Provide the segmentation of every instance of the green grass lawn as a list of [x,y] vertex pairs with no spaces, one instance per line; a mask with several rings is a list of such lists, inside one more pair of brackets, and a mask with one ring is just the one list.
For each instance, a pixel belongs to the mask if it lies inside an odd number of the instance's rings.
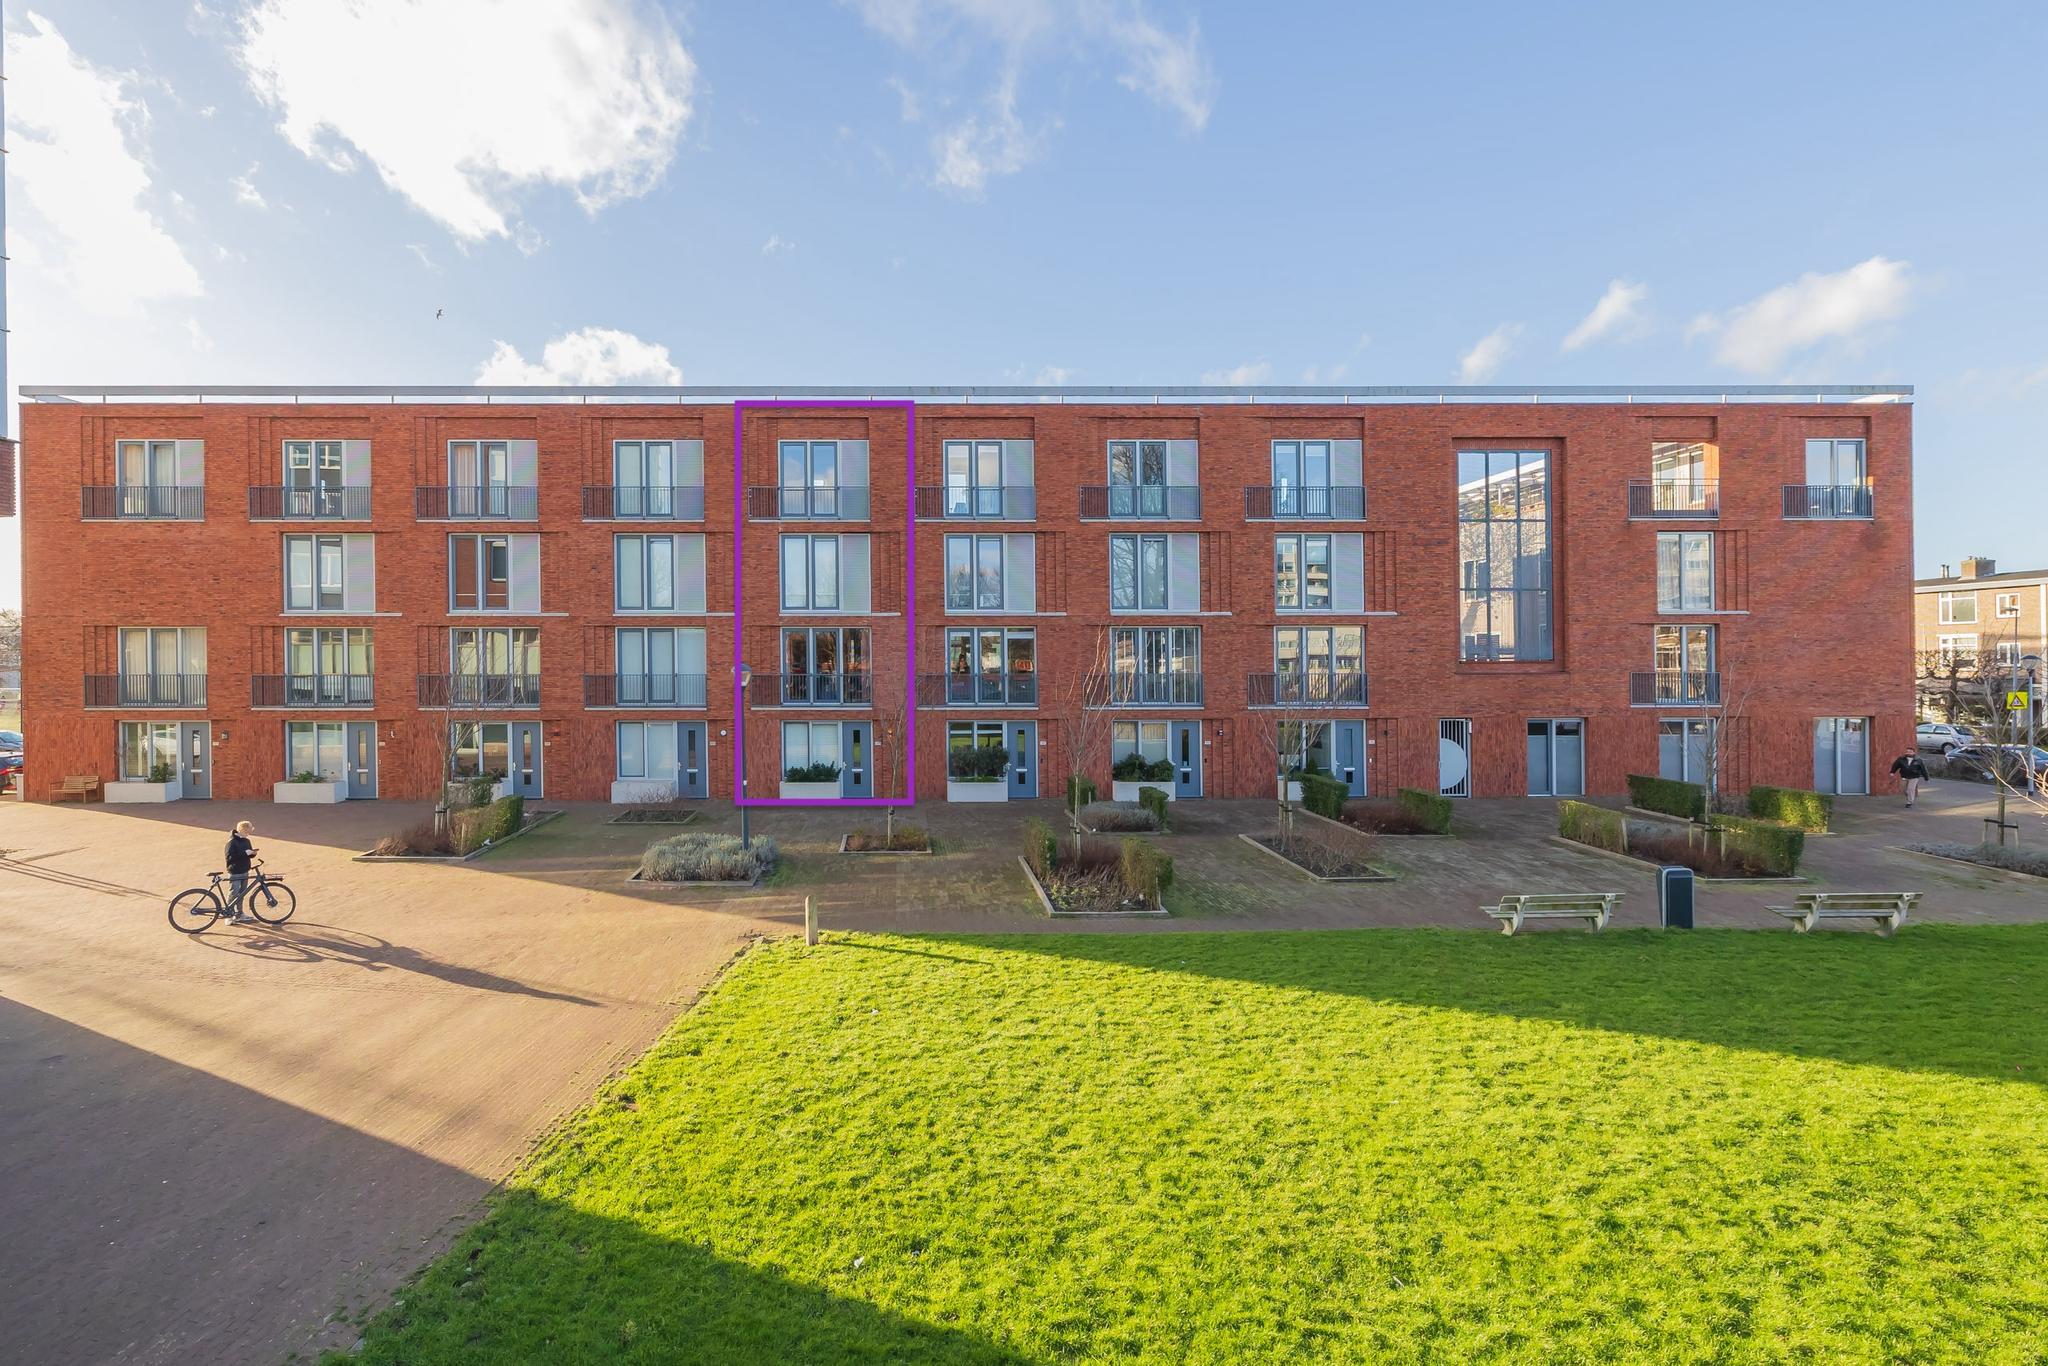
[[419,1365],[460,1361],[828,1362],[1709,1361],[2041,1362],[2048,1317],[2048,929],[1911,927],[1894,941],[1857,933],[1540,934],[1515,938],[1440,931],[833,939],[813,950],[785,942],[754,950],[639,1063],[542,1149],[487,1215],[370,1327],[361,1360]]

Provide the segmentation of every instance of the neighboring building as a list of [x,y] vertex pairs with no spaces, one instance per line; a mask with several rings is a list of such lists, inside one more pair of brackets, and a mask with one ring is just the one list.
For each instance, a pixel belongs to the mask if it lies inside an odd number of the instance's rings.
[[2048,569],[1999,573],[1992,559],[1972,555],[1961,560],[1959,573],[1944,564],[1940,576],[1914,581],[1914,630],[1922,715],[1944,720],[1946,694],[1973,685],[1980,690],[1987,674],[1998,682],[2001,692],[2016,685],[2030,690],[2038,722],[2048,675],[2034,661],[2048,659]]
[[776,390],[818,405],[748,408],[736,476],[731,390],[292,391],[29,389],[21,416],[30,791],[90,772],[149,796],[261,798],[300,771],[332,776],[351,796],[428,797],[443,770],[505,772],[514,789],[559,800],[623,799],[651,790],[724,797],[733,790],[735,574],[742,576],[749,793],[776,796],[790,766],[838,764],[829,792],[899,796],[903,717],[913,696],[919,799],[944,799],[948,748],[1006,749],[1006,796],[1058,795],[1074,744],[1098,782],[1127,753],[1170,764],[1179,799],[1271,793],[1276,722],[1289,752],[1375,794],[1410,785],[1462,795],[1620,793],[1630,772],[1698,778],[1718,751],[1722,786],[1885,787],[1883,756],[1910,746],[1915,688],[1903,587],[1911,575],[1911,409],[1904,389],[1615,391],[1600,402],[1540,391],[987,390],[915,396],[916,470],[906,477],[907,407],[832,407],[829,392]]

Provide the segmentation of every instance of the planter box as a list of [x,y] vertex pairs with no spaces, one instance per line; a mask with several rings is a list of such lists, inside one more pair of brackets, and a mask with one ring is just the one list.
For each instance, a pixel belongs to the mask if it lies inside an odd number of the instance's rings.
[[[444,800],[450,809],[456,809],[467,800],[468,786],[467,782],[451,782],[445,785]],[[491,800],[497,800],[510,794],[510,785],[509,778],[497,780],[491,791]]]
[[278,782],[273,785],[273,801],[278,804],[338,804],[346,799],[346,783],[342,781],[324,781],[312,783]]
[[1136,803],[1139,799],[1138,792],[1144,788],[1153,788],[1162,792],[1168,801],[1175,800],[1173,779],[1166,780],[1112,781],[1112,800]]
[[156,783],[144,781],[117,781],[104,784],[102,789],[105,802],[112,804],[160,804],[178,800],[180,795],[180,782]]
[[946,785],[946,798],[947,802],[970,803],[1003,802],[1007,801],[1008,783],[1007,778],[991,781],[974,781],[960,780],[948,777]]
[[677,800],[676,784],[671,781],[640,779],[623,779],[612,782],[610,789],[610,803],[614,805],[626,805],[650,802],[666,802]]
[[1285,790],[1284,795],[1280,793],[1281,784],[1276,780],[1276,795],[1291,803],[1298,803],[1303,800],[1302,785],[1299,781],[1288,781],[1284,783]]
[[1160,901],[1152,907],[1143,909],[1124,909],[1109,911],[1063,911],[1055,907],[1043,885],[1032,871],[1029,864],[1022,856],[1018,856],[1017,861],[1043,912],[1050,918],[1162,918],[1171,915]]
[[821,782],[796,782],[782,780],[779,787],[779,797],[786,799],[839,799],[842,794],[839,781]]

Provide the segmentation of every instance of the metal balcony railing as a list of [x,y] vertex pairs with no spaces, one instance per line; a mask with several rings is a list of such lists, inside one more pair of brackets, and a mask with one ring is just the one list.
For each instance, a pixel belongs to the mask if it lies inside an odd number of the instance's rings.
[[1361,486],[1246,486],[1245,491],[1245,517],[1250,520],[1301,519],[1362,520],[1366,517],[1366,490]]
[[1140,673],[1119,671],[1108,674],[1089,675],[1085,689],[1087,705],[1096,707],[1179,706],[1200,706],[1203,701],[1203,677],[1197,672]]
[[540,700],[540,678],[538,674],[441,673],[418,675],[418,704],[423,707],[442,709],[465,708],[536,707]]
[[1084,519],[1140,519],[1199,520],[1201,516],[1201,488],[1196,485],[1111,485],[1107,486],[1081,486],[1079,490],[1079,516]]
[[748,703],[753,706],[868,706],[873,700],[871,676],[865,672],[813,672],[809,673],[753,674],[749,686]]
[[283,674],[251,676],[252,705],[256,707],[366,707],[374,704],[374,679],[372,675]]
[[584,518],[598,520],[671,520],[702,521],[705,514],[705,492],[702,486],[661,486],[595,485],[582,488],[582,514]]
[[1695,706],[1718,705],[1721,699],[1719,672],[1669,669],[1634,672],[1630,676],[1630,700],[1632,706]]
[[203,519],[204,487],[117,485],[113,486],[86,486],[81,488],[81,516],[83,520],[174,520],[195,521]]
[[950,672],[920,675],[919,683],[919,706],[975,705],[1008,706],[1035,706],[1039,699],[1039,682],[1035,673],[969,672]]
[[416,518],[420,520],[500,520],[530,521],[538,518],[538,491],[536,487],[500,485],[470,486],[424,486],[416,486]]
[[1702,480],[1630,479],[1627,488],[1629,518],[1716,519],[1719,514],[1719,480]]
[[369,486],[328,486],[322,487],[250,486],[248,519],[256,521],[299,520],[368,520],[372,517]]
[[915,496],[915,509],[918,520],[1032,520],[1036,514],[1035,486],[918,486]]
[[707,705],[708,683],[706,674],[613,673],[609,674],[585,674],[584,679],[585,706],[590,707],[658,707],[703,708]]
[[843,520],[866,521],[870,514],[870,486],[797,486],[750,486],[747,491],[747,515],[750,520]]
[[1249,676],[1248,705],[1252,707],[1347,706],[1362,707],[1368,705],[1367,675],[1357,671],[1312,670],[1305,672],[1254,673]]
[[207,675],[203,673],[121,674],[86,675],[84,679],[85,706],[90,708],[113,707],[204,707],[207,702]]
[[1788,519],[1870,519],[1873,514],[1872,489],[1867,485],[1793,485],[1783,487],[1783,518]]

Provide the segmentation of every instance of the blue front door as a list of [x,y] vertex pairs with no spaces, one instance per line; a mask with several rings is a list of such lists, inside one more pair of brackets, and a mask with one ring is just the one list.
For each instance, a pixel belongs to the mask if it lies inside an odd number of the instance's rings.
[[1169,744],[1169,759],[1173,762],[1175,773],[1174,797],[1178,801],[1202,796],[1202,762],[1200,724],[1196,722],[1175,722],[1170,725]]
[[508,781],[510,793],[531,800],[542,797],[541,726],[537,723],[510,723],[508,727]]
[[677,772],[678,796],[685,798],[702,798],[707,795],[708,773],[706,749],[706,727],[704,723],[678,723],[676,727],[677,737]]
[[1364,744],[1364,725],[1358,721],[1340,721],[1333,724],[1331,763],[1333,777],[1347,784],[1349,795],[1353,797],[1367,796],[1367,768]]
[[841,785],[842,795],[848,797],[870,797],[873,791],[871,723],[846,723],[841,726],[842,744],[842,760]]
[[1036,722],[1025,721],[1008,723],[1010,768],[1009,773],[1009,796],[1012,800],[1034,798],[1039,794],[1036,761]]

